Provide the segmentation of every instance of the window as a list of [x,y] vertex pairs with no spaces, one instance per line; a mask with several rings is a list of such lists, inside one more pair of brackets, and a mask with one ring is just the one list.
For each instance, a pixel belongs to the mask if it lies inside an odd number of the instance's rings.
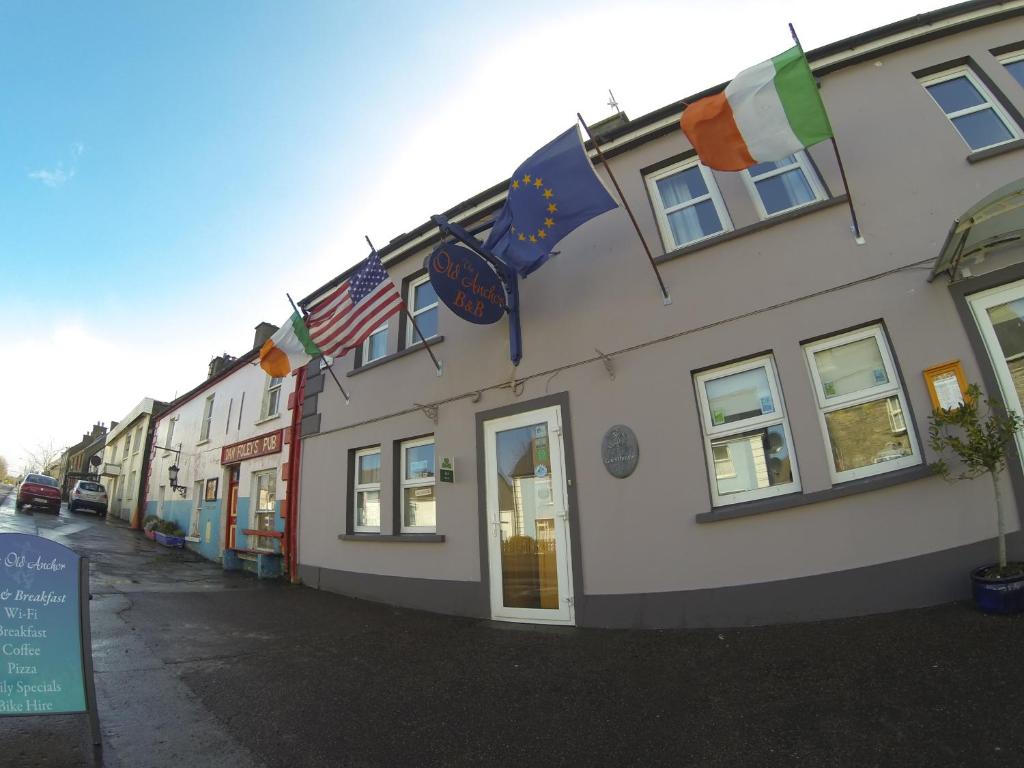
[[839,482],[875,475],[921,463],[913,430],[908,430],[904,415],[906,411],[905,395],[897,375],[885,337],[880,326],[872,326],[804,346],[818,404],[820,420],[830,457],[832,480]]
[[767,356],[700,373],[695,378],[714,506],[720,506],[800,491],[800,485],[785,412],[773,360]]
[[194,502],[191,512],[188,531],[188,538],[199,539],[200,535],[200,519],[203,500],[203,481],[198,481],[194,483]]
[[381,358],[385,356],[387,352],[388,322],[385,322],[365,340],[362,351],[362,363],[365,364]]
[[128,456],[130,450],[131,438],[131,434],[126,432],[124,440],[122,455],[122,460]]
[[665,247],[668,251],[732,229],[732,224],[710,169],[700,164],[695,157],[649,175],[646,180]]
[[130,474],[128,486],[127,491],[127,497],[129,500],[135,498],[135,494],[137,489],[137,473],[134,469]]
[[[165,441],[165,448],[170,449],[172,448],[172,443],[175,425],[178,417],[171,417],[168,421],[167,435]],[[170,450],[165,450],[163,455],[166,456],[170,454]]]
[[206,399],[202,424],[201,429],[200,442],[208,441],[209,437],[212,419],[212,413],[215,395],[209,395]]
[[825,195],[824,190],[807,154],[800,151],[781,160],[759,163],[743,171],[744,179],[751,192],[760,217],[764,219],[824,199]]
[[[253,514],[251,523],[254,530],[263,531],[274,531],[276,495],[275,494],[276,470],[272,470],[253,474],[253,480],[255,495]],[[251,548],[268,550],[272,549],[273,539],[259,536],[250,536]]]
[[401,491],[400,495],[402,508],[401,529],[402,533],[435,533],[436,527],[435,471],[435,446],[433,437],[404,441],[401,446]]
[[[438,299],[427,275],[423,275],[409,283],[409,299],[407,303],[409,311],[423,337],[428,339],[438,334]],[[410,346],[418,342],[420,338],[415,329],[411,321],[407,327],[406,346]]]
[[141,450],[142,436],[142,425],[140,425],[135,429],[133,444],[134,442],[134,449],[133,453],[137,453]]
[[994,99],[975,74],[965,67],[945,72],[922,81],[923,85],[952,123],[969,147],[975,151],[1005,143],[1018,137],[1019,131],[1002,108]]
[[267,419],[279,414],[280,410],[280,401],[283,377],[268,377],[266,383],[266,389],[264,395],[261,419]]
[[1000,57],[999,61],[1022,87],[1024,87],[1024,51],[1017,51]]
[[353,528],[354,532],[369,532],[380,533],[380,485],[381,455],[380,446],[372,448],[360,450],[355,453],[354,511]]

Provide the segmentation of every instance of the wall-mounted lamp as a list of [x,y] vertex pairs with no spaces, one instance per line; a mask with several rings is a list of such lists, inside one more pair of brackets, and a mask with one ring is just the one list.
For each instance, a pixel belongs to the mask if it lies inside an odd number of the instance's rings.
[[178,492],[184,498],[187,491],[187,486],[177,484],[180,469],[177,465],[178,460],[180,459],[181,445],[179,442],[179,448],[175,449],[168,447],[155,446],[158,450],[171,451],[175,452],[176,456],[174,461],[168,469],[169,477],[169,481],[172,492]]

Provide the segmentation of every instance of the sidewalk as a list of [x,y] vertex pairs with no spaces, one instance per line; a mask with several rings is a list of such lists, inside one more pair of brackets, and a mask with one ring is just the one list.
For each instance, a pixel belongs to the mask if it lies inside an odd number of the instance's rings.
[[[77,534],[94,559],[94,583],[104,585],[93,604],[102,721],[108,766],[352,766],[750,766],[877,767],[1016,766],[1024,765],[1024,731],[1020,728],[1024,675],[1014,651],[1024,643],[1024,617],[987,617],[964,605],[812,624],[719,631],[612,631],[539,628],[439,616],[388,607],[221,571],[189,554],[162,549],[135,532],[100,522]],[[50,758],[61,746],[53,719],[23,719],[13,742],[9,722],[0,721],[3,765],[69,765]]]

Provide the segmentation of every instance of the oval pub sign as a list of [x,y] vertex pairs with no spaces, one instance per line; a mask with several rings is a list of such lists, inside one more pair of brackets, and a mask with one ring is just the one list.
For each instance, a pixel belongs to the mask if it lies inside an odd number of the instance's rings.
[[636,469],[639,457],[638,442],[635,434],[630,427],[623,425],[615,425],[606,432],[602,441],[602,460],[605,467],[610,474],[617,478],[626,478]]
[[476,324],[489,324],[497,322],[504,315],[506,306],[505,291],[498,276],[486,261],[465,247],[454,244],[442,244],[431,253],[427,260],[426,266],[431,284],[440,300],[459,317]]

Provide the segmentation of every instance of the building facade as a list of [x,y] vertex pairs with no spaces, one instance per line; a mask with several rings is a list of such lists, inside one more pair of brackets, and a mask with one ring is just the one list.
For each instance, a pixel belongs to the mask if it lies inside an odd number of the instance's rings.
[[[439,239],[432,223],[392,241],[381,256],[445,367],[438,378],[406,320],[395,318],[357,353],[333,365],[352,397],[349,405],[317,366],[309,366],[303,403],[298,562],[304,584],[340,593],[434,611],[512,621],[618,627],[726,626],[826,618],[940,603],[969,595],[968,571],[994,558],[993,490],[987,483],[948,484],[931,474],[927,435],[934,392],[948,400],[952,370],[1022,411],[1019,363],[1024,312],[1024,254],[1018,238],[997,236],[930,280],[957,217],[1024,174],[1024,4],[980,2],[958,5],[836,43],[808,54],[838,141],[865,240],[856,242],[837,157],[829,143],[747,171],[720,174],[701,165],[678,126],[682,101],[608,131],[601,144],[672,294],[665,306],[640,244],[622,208],[593,220],[560,242],[557,256],[520,284],[525,355],[517,368],[509,363],[506,323],[470,325],[438,303],[422,266]],[[449,219],[469,227],[488,221],[503,202],[507,181],[448,211]],[[1024,499],[1024,472],[1018,456],[1003,481],[1007,498]],[[1019,516],[1012,512],[1011,551],[1022,552]],[[303,300],[309,307],[345,274]]]
[[208,380],[173,401],[155,420],[154,435],[150,448],[150,469],[147,480],[146,514],[173,521],[185,532],[187,546],[210,560],[223,560],[228,567],[255,561],[264,553],[280,569],[280,555],[286,554],[290,528],[286,525],[285,504],[288,463],[291,452],[291,402],[296,377],[270,378],[258,365],[258,347],[276,328],[261,323],[253,349],[237,359],[226,356],[213,360]]
[[81,479],[98,480],[97,468],[102,460],[102,455],[107,433],[107,427],[102,423],[95,423],[89,433],[83,434],[81,441],[68,448],[64,453],[57,478],[61,486],[63,498],[67,500],[69,494],[76,481]]
[[138,528],[145,489],[144,482],[148,469],[149,445],[151,445],[153,417],[160,414],[166,403],[144,397],[120,422],[113,422],[106,439],[103,455],[103,463],[96,469],[108,495],[108,514],[118,517]]

